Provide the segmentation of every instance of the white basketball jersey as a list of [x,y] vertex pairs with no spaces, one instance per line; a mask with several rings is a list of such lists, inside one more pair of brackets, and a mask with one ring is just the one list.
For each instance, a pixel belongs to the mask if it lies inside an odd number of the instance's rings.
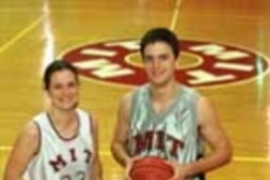
[[79,127],[76,136],[70,139],[62,139],[55,129],[52,123],[48,114],[44,112],[33,118],[35,122],[39,128],[40,132],[40,144],[39,151],[35,157],[31,161],[29,165],[25,174],[25,178],[29,180],[84,180],[89,179],[89,171],[92,161],[92,156],[94,152],[93,145],[91,122],[89,114],[82,110],[78,109],[77,111],[79,122]]

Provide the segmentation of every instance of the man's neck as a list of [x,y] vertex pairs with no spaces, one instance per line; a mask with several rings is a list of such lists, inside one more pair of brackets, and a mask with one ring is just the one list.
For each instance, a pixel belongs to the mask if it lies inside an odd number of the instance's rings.
[[179,86],[179,83],[178,83],[174,80],[165,85],[157,87],[158,86],[151,86],[150,90],[151,94],[151,97],[153,101],[164,102],[170,100],[175,97],[176,92]]

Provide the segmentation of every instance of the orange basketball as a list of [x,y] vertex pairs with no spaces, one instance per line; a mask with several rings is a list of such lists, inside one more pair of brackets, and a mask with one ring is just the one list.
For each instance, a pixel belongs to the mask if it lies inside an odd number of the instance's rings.
[[130,176],[132,180],[167,180],[173,176],[173,168],[169,165],[162,159],[158,157],[146,157],[134,162],[134,164],[130,171]]

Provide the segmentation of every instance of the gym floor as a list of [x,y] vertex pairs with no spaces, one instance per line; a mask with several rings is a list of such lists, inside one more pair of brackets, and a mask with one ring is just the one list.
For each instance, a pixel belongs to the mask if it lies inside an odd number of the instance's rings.
[[[73,62],[79,61],[80,57],[75,55],[77,48],[83,47],[89,50],[88,54],[90,59],[102,55],[106,63],[113,63],[110,58],[113,53],[119,53],[119,48],[102,49],[103,45],[110,42],[118,43],[131,42],[122,46],[129,52],[125,56],[120,53],[119,57],[125,59],[123,64],[129,64],[129,68],[134,67],[133,72],[141,68],[141,64],[136,42],[148,29],[155,27],[167,27],[174,31],[183,41],[184,49],[179,62],[179,68],[189,75],[185,82],[197,89],[211,100],[216,106],[222,123],[232,142],[234,150],[233,161],[228,166],[207,174],[209,180],[252,180],[256,179],[265,180],[270,179],[270,107],[269,84],[270,30],[270,2],[266,0],[218,0],[190,1],[180,0],[161,0],[157,1],[143,0],[86,0],[44,1],[28,0],[23,1],[9,0],[0,0],[0,54],[1,58],[0,75],[1,90],[0,97],[0,180],[3,174],[7,158],[16,137],[22,128],[32,117],[43,109],[46,101],[42,87],[42,72],[45,66],[54,59],[66,57]],[[104,167],[104,179],[113,180],[122,180],[122,170],[113,160],[109,150],[110,142],[115,121],[117,105],[120,97],[125,93],[137,86],[136,82],[127,82],[120,78],[116,80],[107,76],[106,71],[99,75],[85,73],[81,75],[81,107],[94,113],[98,119],[100,130],[100,150]],[[205,62],[210,56],[217,62],[215,66],[217,71],[210,72]],[[91,69],[89,63],[83,64],[77,63],[78,67],[85,67]],[[236,60],[232,57],[241,58]],[[226,54],[226,50],[231,52]]]

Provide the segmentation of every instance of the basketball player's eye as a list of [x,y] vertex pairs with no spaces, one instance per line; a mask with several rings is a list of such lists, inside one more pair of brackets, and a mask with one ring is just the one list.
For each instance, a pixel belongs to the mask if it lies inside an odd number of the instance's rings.
[[149,62],[153,61],[153,57],[151,56],[145,56],[144,60],[145,62]]
[[77,86],[77,83],[75,82],[70,82],[69,84],[68,82],[68,87],[71,87],[72,88]]
[[159,59],[162,60],[167,60],[168,59],[168,55],[161,55]]
[[58,90],[62,88],[62,85],[60,84],[56,84],[52,86],[54,88],[52,89]]

